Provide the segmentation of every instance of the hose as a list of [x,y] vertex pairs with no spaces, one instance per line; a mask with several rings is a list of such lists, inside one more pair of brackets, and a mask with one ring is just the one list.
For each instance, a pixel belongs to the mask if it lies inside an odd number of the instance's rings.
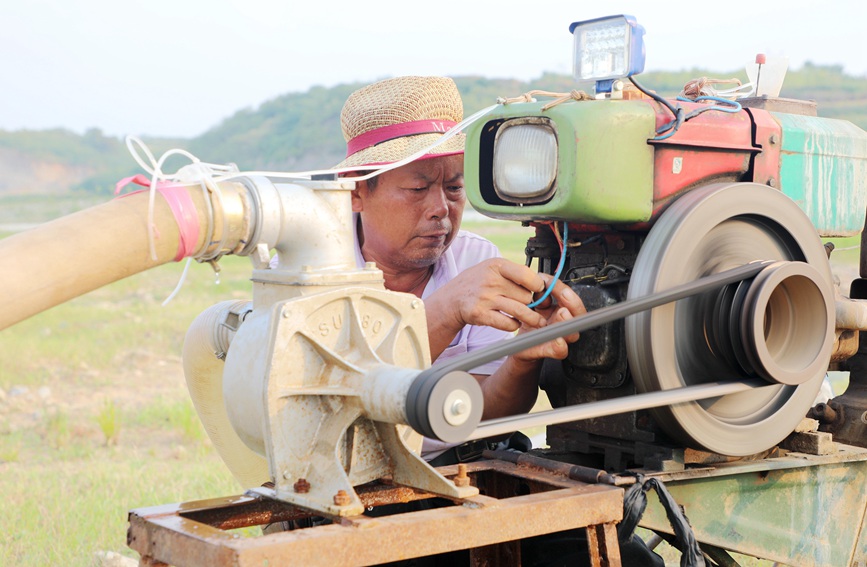
[[[0,240],[0,330],[47,309],[116,281],[177,259],[181,232],[175,215],[165,198],[156,199],[154,208],[155,256],[151,257],[147,216],[148,206],[148,193],[131,194],[53,221]],[[209,202],[199,188],[179,188],[178,192],[188,192],[188,202],[193,210],[188,212],[189,222],[208,227]],[[233,201],[234,209],[243,211],[245,207],[241,202],[247,191],[237,184],[225,184],[222,197]],[[195,255],[209,247],[204,230],[199,230],[190,255]],[[225,229],[236,243],[244,239],[243,228],[237,230],[226,222]]]

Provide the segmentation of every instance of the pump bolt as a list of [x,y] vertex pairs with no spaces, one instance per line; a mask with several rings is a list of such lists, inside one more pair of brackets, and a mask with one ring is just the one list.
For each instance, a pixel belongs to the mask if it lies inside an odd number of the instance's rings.
[[346,506],[351,503],[351,499],[347,492],[341,489],[337,491],[333,498],[334,504],[337,506]]
[[458,465],[458,474],[454,477],[453,482],[456,487],[464,487],[469,486],[470,480],[467,474],[467,465],[462,463]]
[[293,488],[296,493],[302,493],[300,494],[309,493],[311,485],[305,478],[300,478],[294,483]]

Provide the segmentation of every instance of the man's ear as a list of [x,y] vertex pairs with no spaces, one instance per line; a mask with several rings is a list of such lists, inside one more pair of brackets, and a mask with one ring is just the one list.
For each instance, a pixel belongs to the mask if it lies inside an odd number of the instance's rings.
[[352,212],[363,212],[363,200],[360,192],[367,190],[366,185],[366,181],[357,181],[356,184],[356,188],[351,191]]

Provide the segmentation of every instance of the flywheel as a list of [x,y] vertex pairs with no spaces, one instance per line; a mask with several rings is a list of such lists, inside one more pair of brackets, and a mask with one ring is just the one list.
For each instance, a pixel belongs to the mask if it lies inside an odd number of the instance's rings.
[[627,353],[631,372],[638,392],[651,392],[716,381],[763,377],[769,385],[740,393],[653,409],[654,418],[669,435],[685,445],[727,455],[740,456],[755,454],[772,447],[792,432],[811,406],[824,378],[833,345],[833,281],[826,253],[810,220],[791,199],[774,189],[753,183],[719,183],[693,190],[674,202],[653,226],[638,255],[628,289],[628,299],[638,298],[754,261],[778,261],[754,279],[633,315],[625,321]]

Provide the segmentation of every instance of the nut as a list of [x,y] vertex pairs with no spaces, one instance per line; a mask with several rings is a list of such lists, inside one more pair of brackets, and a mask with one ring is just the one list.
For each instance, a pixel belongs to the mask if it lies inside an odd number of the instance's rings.
[[337,491],[333,498],[334,504],[337,506],[347,506],[351,503],[351,499],[347,492],[341,489]]
[[456,487],[464,487],[469,486],[470,480],[467,474],[467,465],[462,463],[458,465],[458,474],[454,477],[453,481]]
[[300,478],[294,483],[293,488],[296,493],[308,493],[310,489],[310,484],[305,478]]

